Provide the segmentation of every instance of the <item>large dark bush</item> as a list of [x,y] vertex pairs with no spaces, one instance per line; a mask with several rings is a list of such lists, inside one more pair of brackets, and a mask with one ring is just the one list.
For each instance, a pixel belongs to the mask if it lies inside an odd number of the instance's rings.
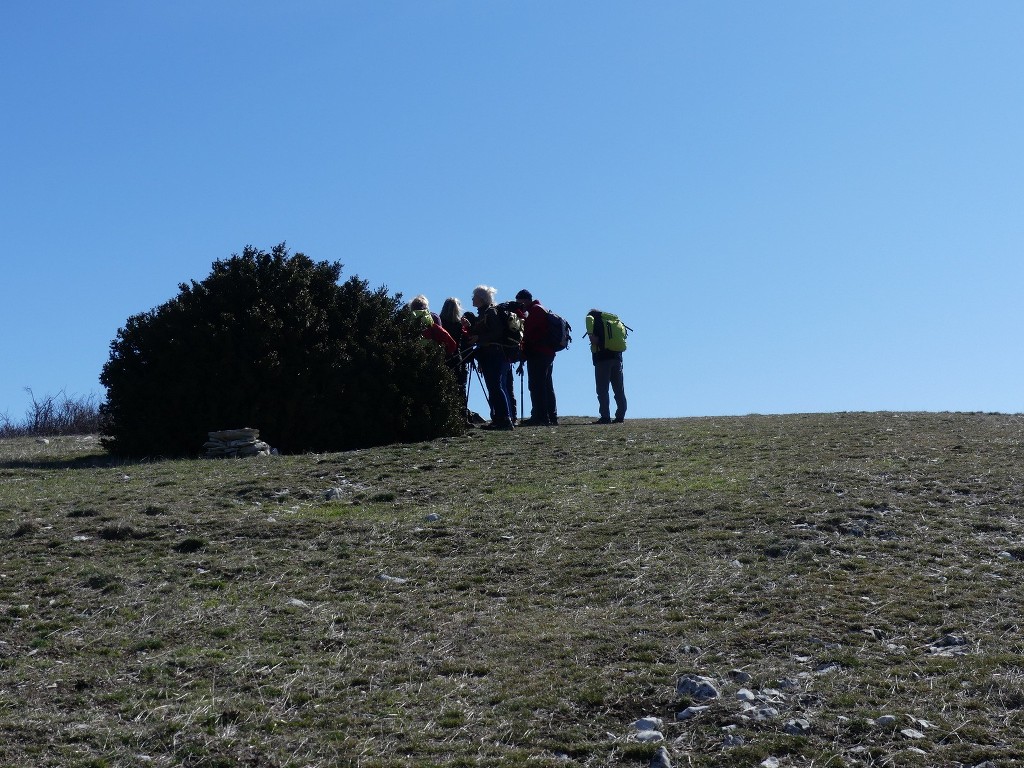
[[386,288],[370,291],[366,282],[353,277],[339,285],[342,264],[314,261],[299,253],[290,255],[283,243],[267,253],[249,246],[241,254],[214,263],[211,274],[200,283],[180,284],[180,295],[151,311],[130,317],[115,339],[100,378],[108,393],[102,409],[104,445],[113,453],[130,456],[198,454],[210,431],[246,426],[259,428],[263,439],[284,452],[340,450],[455,434],[462,430],[461,395],[436,345],[425,342],[398,298],[387,295]]

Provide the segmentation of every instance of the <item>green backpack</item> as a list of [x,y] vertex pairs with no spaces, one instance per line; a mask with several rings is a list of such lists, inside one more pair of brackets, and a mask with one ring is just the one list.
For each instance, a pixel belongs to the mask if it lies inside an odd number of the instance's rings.
[[599,349],[615,352],[622,352],[626,350],[627,344],[626,338],[630,329],[614,314],[602,311],[595,319],[595,329],[598,340]]
[[501,321],[504,333],[502,344],[512,361],[517,361],[521,352],[524,336],[525,325],[522,317],[519,313],[517,303],[509,301],[496,305],[496,310]]

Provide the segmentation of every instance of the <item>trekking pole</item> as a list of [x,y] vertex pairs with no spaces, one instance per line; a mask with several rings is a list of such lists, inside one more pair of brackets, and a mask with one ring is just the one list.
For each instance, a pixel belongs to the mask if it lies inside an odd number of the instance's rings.
[[487,390],[478,367],[477,368],[474,363],[473,368],[474,369],[486,402],[487,402],[489,409],[491,406]]
[[521,389],[519,403],[519,418],[521,422],[524,414],[523,408],[524,400],[524,379],[523,372],[521,364],[518,373],[519,373],[521,382]]

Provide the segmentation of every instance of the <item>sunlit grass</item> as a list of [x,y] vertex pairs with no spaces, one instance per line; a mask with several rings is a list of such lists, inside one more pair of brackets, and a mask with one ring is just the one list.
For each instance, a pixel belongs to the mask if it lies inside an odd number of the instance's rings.
[[[645,714],[662,717],[667,747],[678,764],[750,766],[772,755],[791,765],[948,765],[1022,761],[1017,735],[1024,719],[1021,569],[1024,565],[1019,417],[945,414],[840,414],[642,421],[597,430],[581,423],[346,453],[217,461],[110,462],[93,439],[0,440],[0,671],[0,764],[109,765],[640,765],[655,747],[631,742],[629,724]],[[724,694],[702,716],[676,723],[675,679],[686,672],[714,677]],[[751,690],[786,688],[773,721],[744,721],[731,671],[746,672]],[[914,717],[931,725],[913,744],[900,734]],[[812,721],[811,733],[793,736],[784,725],[797,716]],[[949,634],[966,639],[956,654],[936,644]],[[898,728],[872,724],[883,713],[900,717]],[[743,738],[727,747],[726,732]]]

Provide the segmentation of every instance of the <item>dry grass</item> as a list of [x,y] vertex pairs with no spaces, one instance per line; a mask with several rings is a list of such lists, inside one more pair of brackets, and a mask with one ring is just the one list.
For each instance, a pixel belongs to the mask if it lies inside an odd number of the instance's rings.
[[[629,741],[629,723],[646,714],[665,718],[665,743],[678,766],[748,766],[774,755],[785,765],[1021,765],[1024,683],[1019,618],[1022,614],[1021,419],[1017,416],[944,414],[841,414],[644,421],[595,428],[582,423],[347,453],[228,461],[108,462],[95,441],[73,438],[0,440],[0,764],[51,766],[222,766],[645,765],[654,748]],[[691,672],[715,678],[723,696],[693,720],[674,722],[676,677]],[[777,718],[745,721],[731,670],[749,673],[751,690],[777,689]],[[811,722],[809,735],[789,735],[784,725],[798,716]],[[897,716],[894,727],[872,722],[885,713]],[[324,499],[329,487],[343,490],[339,501]]]

